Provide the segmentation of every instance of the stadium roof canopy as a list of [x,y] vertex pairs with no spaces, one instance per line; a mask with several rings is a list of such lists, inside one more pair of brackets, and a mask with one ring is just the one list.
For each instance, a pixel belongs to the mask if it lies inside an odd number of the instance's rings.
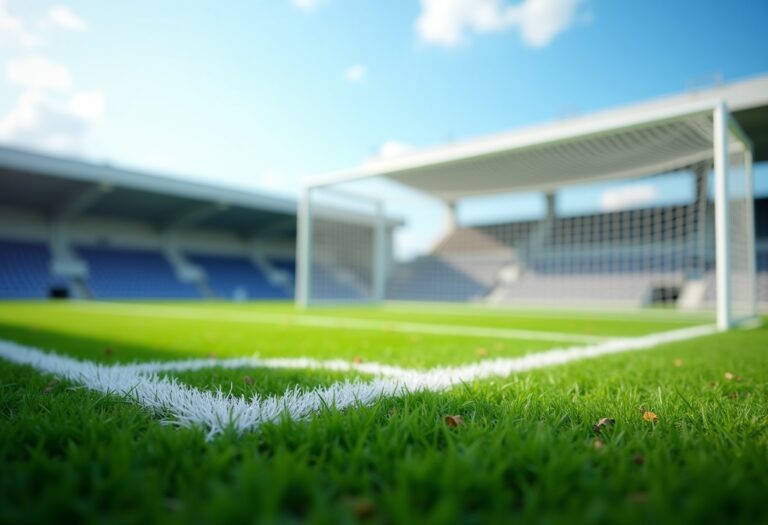
[[723,101],[733,117],[729,128],[732,136],[753,144],[754,161],[768,160],[768,75],[711,89],[688,93],[482,138],[415,152],[394,158],[369,162],[356,169],[332,175],[313,182],[311,186],[322,186],[374,177],[384,177],[450,202],[468,196],[521,191],[551,191],[561,186],[603,180],[635,177],[679,169],[713,159],[713,109]]
[[294,237],[295,233],[296,205],[294,199],[272,196],[257,192],[211,185],[114,167],[107,164],[98,164],[0,147],[0,207],[31,209],[53,218],[74,209],[80,216],[140,221],[160,228],[187,227],[218,229],[245,235],[268,232],[278,236]]

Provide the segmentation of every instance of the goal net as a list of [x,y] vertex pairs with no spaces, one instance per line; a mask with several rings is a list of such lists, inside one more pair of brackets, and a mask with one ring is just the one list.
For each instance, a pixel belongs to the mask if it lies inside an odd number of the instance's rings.
[[306,219],[299,234],[304,244],[299,246],[299,279],[297,290],[305,305],[324,303],[357,302],[379,302],[385,298],[386,269],[381,265],[392,258],[388,252],[393,243],[384,237],[391,234],[391,227],[388,231],[384,211],[384,203],[373,196],[351,192],[338,188],[319,188],[309,192],[299,213]]
[[596,130],[556,131],[538,141],[513,136],[491,143],[462,145],[399,159],[373,161],[354,173],[318,183],[305,189],[300,212],[298,301],[305,306],[326,302],[433,301],[512,305],[550,305],[558,307],[667,308],[716,312],[724,327],[755,315],[754,237],[750,145],[722,106],[653,118],[645,116]]

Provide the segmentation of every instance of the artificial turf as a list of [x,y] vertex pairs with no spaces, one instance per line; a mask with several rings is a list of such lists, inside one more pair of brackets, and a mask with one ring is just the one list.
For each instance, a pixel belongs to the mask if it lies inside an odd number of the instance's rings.
[[[0,522],[179,522],[446,523],[527,522],[550,523],[756,523],[768,521],[764,500],[768,485],[768,328],[708,336],[639,353],[622,354],[463,385],[443,393],[418,393],[340,412],[329,408],[303,422],[282,421],[241,436],[225,434],[207,443],[203,430],[168,427],[127,400],[90,391],[0,360]],[[543,342],[397,334],[383,330],[350,332],[320,328],[173,319],[145,316],[93,315],[68,305],[0,304],[0,337],[101,362],[235,355],[299,356],[349,359],[353,357],[420,366],[477,360],[480,345],[494,355],[517,355],[559,345]],[[289,383],[310,387],[336,381],[338,373],[264,370],[213,370],[178,375],[181,379],[204,389],[231,382],[235,393],[247,395],[250,388],[275,393]],[[617,323],[626,323],[628,335],[661,328],[678,328],[682,321],[652,317],[638,329],[629,319],[595,320],[588,315],[541,317],[540,329],[576,333],[591,323],[593,333],[612,335]],[[453,322],[508,326],[532,326],[522,317],[451,312]],[[366,310],[356,314],[392,321],[417,314]],[[239,307],[280,312],[291,315],[284,305]],[[461,415],[464,423],[454,428],[445,424],[445,415]],[[612,418],[616,424],[594,431],[599,418]],[[175,306],[181,308],[230,311],[224,306]],[[658,421],[644,419],[644,412],[656,413]],[[244,374],[253,382],[243,387]]]

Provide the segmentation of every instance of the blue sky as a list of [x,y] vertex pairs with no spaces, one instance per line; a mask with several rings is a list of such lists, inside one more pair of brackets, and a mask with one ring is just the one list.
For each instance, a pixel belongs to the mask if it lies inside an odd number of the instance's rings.
[[[0,0],[0,141],[190,177],[291,193],[310,176],[354,166],[376,155],[443,143],[686,90],[692,85],[710,85],[718,75],[728,81],[768,72],[768,3],[763,0],[708,1],[530,0],[191,0],[182,1],[118,0]],[[758,179],[768,179],[768,173],[760,169]]]

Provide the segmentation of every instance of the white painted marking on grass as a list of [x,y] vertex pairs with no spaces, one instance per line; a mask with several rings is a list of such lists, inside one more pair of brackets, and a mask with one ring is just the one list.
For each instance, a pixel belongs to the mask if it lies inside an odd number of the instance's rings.
[[375,376],[392,378],[402,380],[412,389],[424,388],[431,390],[452,386],[459,383],[494,377],[505,376],[518,372],[616,353],[652,348],[659,345],[713,334],[717,331],[715,327],[707,325],[666,332],[635,338],[617,339],[597,345],[581,347],[572,347],[528,354],[521,357],[489,359],[457,367],[437,367],[424,370],[412,369],[372,362],[356,363],[344,360],[318,360],[310,358],[262,358],[252,357],[225,359],[198,359],[146,362],[122,366],[126,369],[146,373],[193,371],[210,368],[237,369],[242,368],[295,369],[310,369],[343,372],[354,371]]
[[516,319],[571,319],[595,321],[625,321],[635,323],[669,324],[671,326],[685,324],[689,326],[714,322],[714,314],[699,311],[685,312],[674,310],[637,309],[636,307],[591,307],[587,309],[575,306],[552,306],[508,304],[468,303],[425,303],[409,301],[387,301],[381,309],[382,312],[434,315],[461,317],[508,318],[512,316]]
[[595,343],[615,339],[610,337],[555,332],[459,325],[419,323],[383,320],[374,320],[351,318],[269,313],[265,312],[247,312],[230,309],[193,310],[185,308],[151,305],[142,305],[139,310],[133,305],[127,307],[118,303],[102,303],[97,306],[85,305],[77,305],[78,310],[94,314],[118,315],[134,317],[147,317],[171,319],[189,319],[240,323],[299,326],[318,328],[388,332],[414,334],[491,338],[557,342],[562,343]]
[[[141,363],[129,365],[105,365],[75,359],[0,340],[0,357],[14,363],[31,366],[40,372],[53,374],[96,391],[124,396],[134,400],[143,407],[173,423],[185,427],[197,425],[203,427],[211,438],[229,429],[239,433],[256,430],[263,424],[284,418],[302,420],[327,407],[343,409],[353,406],[367,406],[381,398],[419,391],[441,391],[461,383],[494,377],[502,377],[519,372],[617,353],[650,349],[660,345],[711,335],[717,331],[715,326],[700,326],[640,337],[614,340],[591,346],[560,349],[531,354],[518,358],[499,358],[456,367],[440,367],[421,371],[374,363],[350,363],[338,360],[324,361],[309,359],[266,359],[244,358],[228,360],[201,359],[182,361]],[[342,382],[305,392],[291,387],[281,396],[256,396],[252,399],[216,392],[201,391],[171,378],[157,376],[160,372],[192,370],[214,367],[235,368],[260,366],[266,368],[301,368],[365,372],[379,377],[369,382],[359,380]]]
[[258,429],[260,425],[286,418],[294,420],[304,419],[326,407],[343,409],[356,404],[369,405],[381,397],[396,395],[404,392],[402,383],[389,379],[381,379],[370,382],[341,382],[305,393],[296,388],[289,388],[282,396],[255,397],[251,399],[226,394],[219,390],[215,392],[202,391],[184,384],[173,378],[160,377],[152,373],[135,371],[120,365],[113,366],[78,360],[5,341],[0,341],[0,356],[14,363],[30,366],[43,373],[50,373],[95,391],[127,397],[166,421],[183,427],[200,426],[206,430],[209,439],[229,429],[239,433]]

